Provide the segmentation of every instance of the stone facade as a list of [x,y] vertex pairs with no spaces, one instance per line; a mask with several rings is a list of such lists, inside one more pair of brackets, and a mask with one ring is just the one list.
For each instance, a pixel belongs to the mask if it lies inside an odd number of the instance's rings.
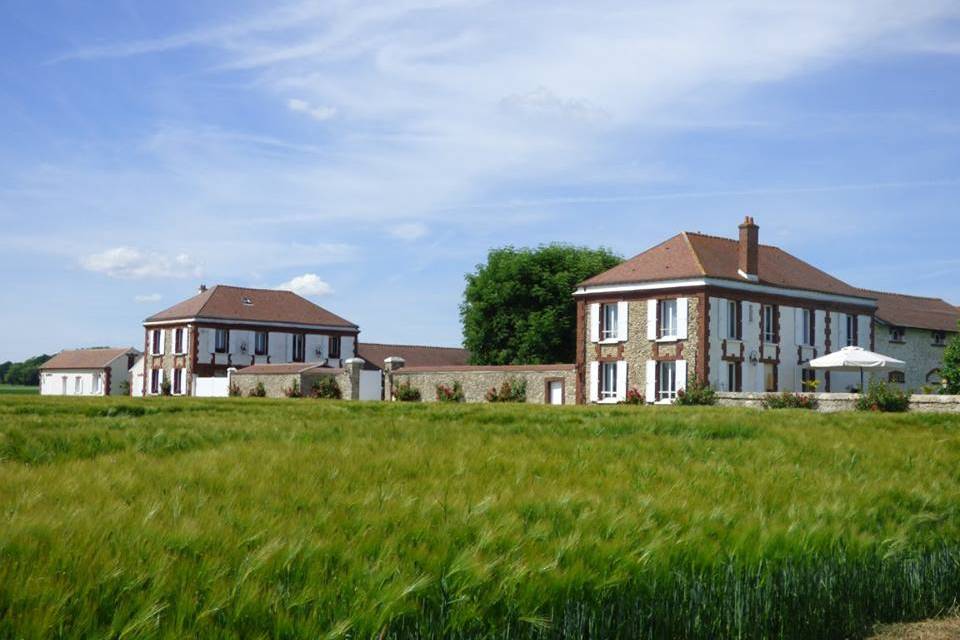
[[244,374],[242,369],[232,373],[231,380],[242,396],[249,396],[251,391],[255,389],[262,382],[266,393],[266,397],[277,398],[286,397],[288,390],[293,388],[295,380],[299,385],[301,392],[304,396],[309,396],[315,383],[326,377],[334,377],[341,391],[342,399],[352,399],[354,390],[354,385],[349,371],[337,369],[327,373],[319,373],[314,370],[302,373],[292,373],[276,374],[270,373]]
[[[912,395],[910,401],[910,411],[922,413],[955,413],[960,414],[960,396],[940,395]],[[845,393],[820,393],[812,395],[818,399],[820,412],[827,413],[855,410],[855,404],[860,395]],[[760,393],[742,393],[720,392],[716,394],[717,406],[732,407],[741,407],[761,409],[763,398],[768,394]]]
[[407,382],[421,392],[422,401],[436,401],[436,389],[439,384],[451,387],[458,381],[463,387],[466,403],[486,402],[486,393],[492,388],[499,389],[502,383],[520,379],[527,383],[527,404],[547,404],[547,386],[550,381],[559,381],[563,386],[563,404],[575,404],[576,378],[575,365],[541,365],[537,366],[471,367],[450,367],[398,369],[387,372],[386,397],[391,397],[394,386]]
[[[903,340],[895,341],[891,339],[890,328],[878,323],[875,329],[875,346],[877,351],[908,363],[905,373],[905,382],[896,386],[909,391],[919,391],[926,387],[939,388],[941,381],[939,371],[943,365],[945,346],[935,345],[932,331],[925,329],[905,328]],[[955,334],[947,333],[948,342]],[[884,375],[884,382],[889,379]]]

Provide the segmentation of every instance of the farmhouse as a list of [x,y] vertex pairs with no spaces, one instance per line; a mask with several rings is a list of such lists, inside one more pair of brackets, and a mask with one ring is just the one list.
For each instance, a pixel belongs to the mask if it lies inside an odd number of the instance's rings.
[[943,301],[859,290],[778,248],[759,244],[759,226],[749,216],[739,227],[739,241],[686,231],[580,284],[575,294],[578,307],[577,402],[614,403],[625,399],[629,389],[636,389],[650,403],[669,403],[692,382],[706,383],[721,391],[801,391],[815,384],[823,391],[847,391],[859,385],[859,376],[847,373],[819,373],[807,366],[810,360],[846,346],[876,347],[908,362],[906,376],[893,380],[908,387],[931,382],[942,360],[942,348],[960,319],[957,310]]
[[172,395],[227,395],[228,370],[251,366],[299,363],[335,368],[341,368],[345,361],[355,357],[359,329],[357,325],[289,291],[285,291],[217,285],[209,289],[202,285],[197,295],[145,319],[145,353],[142,365],[143,379],[139,393],[145,395],[161,394],[167,385]]
[[69,395],[98,396],[121,395],[127,393],[126,385],[129,381],[129,369],[139,353],[135,348],[94,348],[92,349],[63,350],[40,367],[40,394],[45,395]]

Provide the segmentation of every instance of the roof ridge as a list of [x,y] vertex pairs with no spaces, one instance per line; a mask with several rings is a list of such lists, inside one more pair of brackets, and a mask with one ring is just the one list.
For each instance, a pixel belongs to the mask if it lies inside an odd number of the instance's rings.
[[707,272],[699,255],[689,237],[689,232],[685,231],[681,233],[688,248],[693,255],[699,269],[702,275],[706,276]]
[[901,297],[922,300],[942,302],[951,307],[954,306],[942,298],[929,296],[921,296],[913,294],[908,294],[888,291],[869,289],[867,288],[857,287],[858,290],[868,293]]
[[[735,238],[732,238],[705,233],[697,231],[684,231],[683,234],[691,235],[725,241],[736,244],[739,244],[739,240]],[[761,243],[758,243],[758,246],[773,249],[787,253],[780,246]]]
[[365,346],[399,347],[410,348],[426,348],[437,349],[458,350],[462,350],[466,351],[467,349],[463,347],[437,346],[433,345],[407,344],[391,343],[386,343],[368,342],[360,341],[358,344],[358,348]]

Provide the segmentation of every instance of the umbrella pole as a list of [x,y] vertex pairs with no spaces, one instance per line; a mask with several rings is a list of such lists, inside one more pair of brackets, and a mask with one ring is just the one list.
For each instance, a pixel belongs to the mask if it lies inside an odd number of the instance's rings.
[[863,394],[864,392],[864,370],[861,366],[860,370],[861,376],[861,382],[860,393]]

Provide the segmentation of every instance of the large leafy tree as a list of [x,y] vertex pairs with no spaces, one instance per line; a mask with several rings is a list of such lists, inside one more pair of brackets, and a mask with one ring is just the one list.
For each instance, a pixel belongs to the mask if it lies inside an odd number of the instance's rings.
[[466,347],[474,364],[548,364],[574,361],[576,340],[576,303],[572,295],[578,283],[618,264],[622,258],[605,249],[591,249],[551,243],[533,250],[508,247],[491,250],[485,264],[478,265],[476,272],[467,275],[463,302],[460,309]]
[[27,360],[23,362],[13,363],[3,363],[0,367],[2,371],[2,375],[0,375],[0,383],[15,385],[34,386],[39,385],[39,367],[52,357],[44,354]]
[[943,377],[946,382],[946,386],[944,392],[950,394],[960,394],[960,332],[951,339],[946,349],[944,355],[944,364],[942,370]]

